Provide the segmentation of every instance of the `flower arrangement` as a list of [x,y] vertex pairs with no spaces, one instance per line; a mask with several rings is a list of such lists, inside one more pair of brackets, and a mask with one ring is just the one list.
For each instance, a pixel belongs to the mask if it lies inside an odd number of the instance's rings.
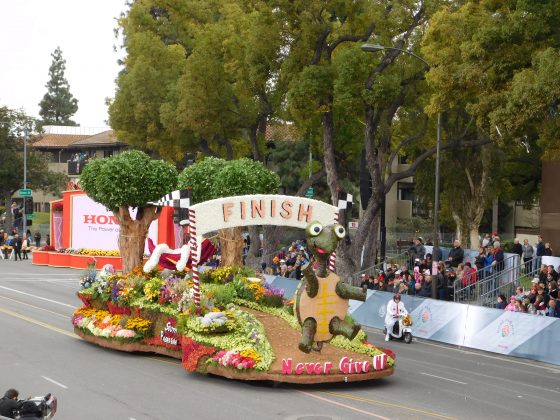
[[200,276],[200,282],[205,283],[224,284],[233,281],[237,276],[246,277],[251,277],[255,275],[254,271],[247,267],[241,266],[224,266],[216,269],[210,269],[203,272]]
[[263,281],[257,282],[250,281],[246,278],[243,277],[236,280],[234,283],[238,298],[259,303],[265,306],[278,307],[283,307],[283,300],[284,290],[279,288],[274,287]]
[[117,338],[140,339],[144,337],[149,333],[151,322],[148,320],[140,318],[131,318],[121,315],[112,315],[107,311],[83,307],[76,310],[72,318],[73,325],[95,336],[110,338]]
[[209,346],[204,345],[197,342],[188,337],[182,337],[182,348],[183,352],[182,359],[182,365],[185,370],[192,372],[197,370],[199,360],[205,356],[211,356],[216,352],[216,348]]
[[148,300],[153,301],[157,301],[159,298],[161,293],[161,289],[165,281],[158,277],[154,277],[147,282],[146,283],[143,288],[144,295]]
[[[231,367],[235,368],[239,370],[246,370],[254,368],[256,365],[256,361],[252,358],[247,356],[243,356],[242,353],[233,350],[227,351],[222,350],[215,355],[212,360],[215,364],[227,367]],[[255,350],[251,350],[251,354],[256,354]]]
[[80,280],[80,284],[82,290],[83,289],[91,287],[94,282],[95,282],[97,274],[96,268],[96,264],[95,259],[93,263],[87,263],[87,268],[84,274]]
[[55,247],[51,245],[45,245],[39,250],[47,252],[52,252],[56,251]]
[[63,210],[63,203],[61,202],[56,202],[51,205],[52,212],[62,212]]

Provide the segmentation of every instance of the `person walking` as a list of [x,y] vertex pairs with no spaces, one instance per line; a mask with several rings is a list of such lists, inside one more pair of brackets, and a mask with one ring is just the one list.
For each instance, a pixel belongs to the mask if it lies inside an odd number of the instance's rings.
[[24,235],[22,243],[22,248],[23,258],[24,260],[28,260],[29,259],[28,257],[29,245],[28,236],[26,235]]
[[16,233],[13,240],[12,245],[14,252],[14,260],[17,261],[19,255],[20,262],[22,259],[21,252],[23,244],[23,242],[18,233]]

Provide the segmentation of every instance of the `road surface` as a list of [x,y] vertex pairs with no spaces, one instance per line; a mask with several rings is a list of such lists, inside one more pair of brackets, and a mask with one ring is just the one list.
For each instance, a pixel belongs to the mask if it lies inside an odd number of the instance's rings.
[[[151,355],[122,353],[101,348],[85,342],[74,335],[70,319],[73,310],[81,303],[75,295],[81,271],[34,266],[28,261],[19,262],[0,260],[0,382],[1,392],[14,386],[24,396],[54,393],[59,401],[58,420],[91,419],[265,419],[314,420],[371,418],[384,419],[557,419],[560,412],[560,367],[527,360],[501,356],[416,340],[410,345],[392,341],[389,346],[397,353],[397,369],[392,377],[367,383],[306,386],[294,386],[234,381],[184,371],[177,360]],[[369,330],[370,340],[384,346],[383,337],[379,331]]]

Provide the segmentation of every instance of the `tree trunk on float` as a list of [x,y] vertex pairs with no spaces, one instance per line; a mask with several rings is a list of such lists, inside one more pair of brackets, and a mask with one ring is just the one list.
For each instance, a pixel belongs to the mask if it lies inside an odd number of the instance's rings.
[[221,251],[221,266],[227,266],[234,265],[238,266],[242,265],[242,255],[244,243],[243,240],[241,227],[235,227],[233,228],[220,229],[218,232]]
[[248,227],[250,242],[250,244],[247,256],[246,255],[245,265],[254,268],[260,268],[260,258],[259,254],[260,246],[260,230],[259,226],[250,226]]
[[118,221],[120,226],[118,245],[122,261],[124,274],[130,272],[135,268],[142,265],[145,245],[145,241],[147,236],[150,224],[159,217],[162,209],[152,206],[138,208],[135,221],[130,214],[128,208],[121,207],[114,214]]

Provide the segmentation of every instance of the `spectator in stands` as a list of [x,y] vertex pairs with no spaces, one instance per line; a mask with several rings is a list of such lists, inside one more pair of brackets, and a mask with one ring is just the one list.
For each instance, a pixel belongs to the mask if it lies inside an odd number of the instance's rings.
[[533,279],[529,293],[526,295],[526,299],[527,297],[531,303],[534,303],[537,295],[538,294],[537,291],[538,285],[537,287],[537,282],[534,281],[537,279]]
[[438,300],[446,300],[447,290],[447,278],[445,274],[445,264],[441,262],[438,265],[438,272],[435,278],[436,283],[437,295]]
[[545,315],[547,309],[547,305],[545,304],[543,295],[539,294],[536,298],[534,306],[535,308],[535,313],[539,315]]
[[557,304],[558,302],[556,298],[551,298],[549,301],[547,310],[546,315],[546,316],[560,318],[560,309]]
[[512,247],[512,253],[519,255],[520,259],[522,256],[523,252],[523,248],[518,238],[514,238],[514,243]]
[[[555,270],[553,265],[548,265],[547,268],[547,281],[548,279],[548,275],[552,276],[552,278],[554,281],[558,281],[559,277],[559,273]],[[539,279],[540,281],[540,278]]]
[[505,309],[507,304],[506,299],[506,298],[503,294],[499,294],[497,297],[496,309]]
[[455,240],[452,248],[449,254],[448,260],[450,263],[451,267],[456,268],[463,262],[464,255],[464,251],[461,247],[461,243],[459,240]]
[[482,241],[482,247],[485,248],[490,244],[491,238],[490,239],[490,234],[486,233],[488,234],[485,234],[484,239]]
[[425,247],[423,243],[423,237],[419,237],[415,239],[414,251],[415,249],[415,258],[422,260],[425,256],[426,250],[425,252]]
[[544,252],[543,256],[552,256],[553,254],[553,252],[551,248],[550,247],[550,243],[546,243],[545,246]]
[[518,286],[516,289],[516,299],[521,300],[523,300],[524,299],[526,295],[525,296],[524,290],[522,286]]
[[557,281],[554,281],[554,280],[549,283],[549,294],[550,298],[558,299],[558,290]]
[[537,298],[540,296],[542,296],[542,298],[544,306],[547,306],[550,298],[548,292],[544,287],[540,286],[537,289]]
[[423,277],[422,282],[421,289],[419,295],[420,296],[428,298],[432,296],[432,276],[423,274],[422,277]]
[[534,250],[533,246],[530,245],[527,239],[525,239],[523,244],[522,247],[522,255],[523,261],[525,265],[525,273],[528,273],[532,272],[532,264],[531,260],[533,259],[534,255]]
[[279,276],[284,277],[289,277],[288,267],[287,266],[285,260],[280,260],[280,270],[278,274]]
[[510,298],[510,300],[509,304],[506,305],[504,309],[507,311],[518,312],[519,310],[517,303],[519,302],[516,298],[516,297],[512,295]]
[[387,289],[386,283],[384,278],[379,281],[379,291],[386,291]]
[[538,277],[534,278],[533,280],[537,279],[537,283],[540,282],[545,282],[547,281],[549,272],[548,271],[548,266],[544,264],[542,264],[539,272]]
[[531,303],[526,304],[520,301],[516,301],[516,304],[517,312],[526,313],[528,313],[530,309],[532,313],[533,311],[534,313],[534,305]]
[[540,264],[545,251],[545,246],[542,237],[539,235],[537,239],[536,248],[536,256],[538,257],[537,262],[537,264]]
[[504,270],[504,253],[500,246],[500,242],[499,241],[495,241],[493,245],[494,247],[494,260],[492,264],[493,264],[497,272],[500,272]]
[[494,258],[494,249],[492,245],[487,246],[487,251],[485,261],[485,276],[490,276],[492,273],[494,265],[493,266]]
[[476,256],[474,261],[477,272],[478,270],[482,275],[484,272],[486,254],[485,249],[486,248],[483,247],[479,248],[479,254]]
[[366,274],[364,273],[362,273],[360,277],[360,287],[363,289],[367,289],[369,284],[369,280]]
[[477,271],[471,264],[468,260],[464,265],[463,276],[462,282],[465,289],[468,285],[468,290],[469,296],[472,296],[474,292],[474,288],[477,281]]

